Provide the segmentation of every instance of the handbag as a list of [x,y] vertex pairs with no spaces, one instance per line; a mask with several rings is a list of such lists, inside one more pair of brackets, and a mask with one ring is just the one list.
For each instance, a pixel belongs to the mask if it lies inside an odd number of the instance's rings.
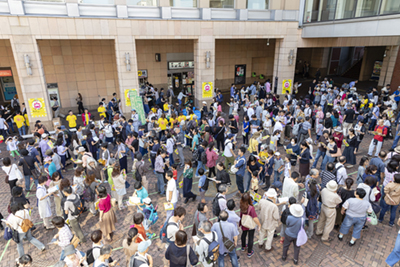
[[14,164],[12,164],[8,173],[5,178],[5,183],[9,183],[9,175],[11,171]]
[[76,248],[79,244],[80,240],[79,239],[76,235],[74,235],[71,240],[70,243],[72,245]]
[[125,187],[127,190],[130,186],[130,183],[127,181],[125,181]]
[[[194,222],[192,232],[192,236],[196,236],[197,234],[196,222],[195,224]],[[198,211],[197,218],[198,223],[200,223],[199,218],[199,213]]]
[[15,243],[19,244],[17,243],[20,243],[19,235],[18,231],[13,229],[12,232],[12,239]]
[[235,248],[234,242],[232,242],[228,237],[227,239],[224,235],[224,233],[222,229],[221,222],[219,222],[220,229],[222,234],[223,239],[223,243],[226,249],[230,252],[232,252]]
[[7,241],[12,239],[13,235],[13,231],[10,227],[6,227],[4,233],[4,239]]
[[[250,230],[251,230],[255,229],[256,225],[256,224],[254,220],[251,216],[247,214],[243,214],[242,216],[242,220],[241,222],[242,226],[249,229]],[[247,213],[249,213],[249,211],[250,207],[249,206]]]
[[374,211],[373,212],[369,214],[367,212],[367,222],[368,222],[372,225],[377,225],[378,223],[378,219]]
[[308,238],[306,233],[303,227],[304,220],[305,219],[301,218],[302,222],[301,220],[301,227],[298,233],[296,243],[297,246],[301,246],[305,244],[307,242]]

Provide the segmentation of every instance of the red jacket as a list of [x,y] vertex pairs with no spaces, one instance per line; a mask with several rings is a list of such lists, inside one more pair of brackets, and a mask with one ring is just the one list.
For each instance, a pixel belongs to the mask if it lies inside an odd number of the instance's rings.
[[[88,123],[88,121],[86,121],[86,117],[84,112],[82,115],[81,113],[83,124],[85,127]],[[88,112],[89,120],[91,118],[91,114],[92,113]]]
[[[380,133],[381,133],[386,136],[388,130],[386,126],[379,126],[379,125],[375,127],[374,131]],[[384,136],[379,135],[375,135],[374,138],[376,140],[380,142],[383,142]]]

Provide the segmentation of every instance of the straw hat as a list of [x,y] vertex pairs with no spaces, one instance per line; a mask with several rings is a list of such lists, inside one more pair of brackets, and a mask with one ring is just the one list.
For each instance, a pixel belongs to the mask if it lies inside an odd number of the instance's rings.
[[304,211],[303,207],[299,204],[292,204],[289,209],[292,216],[297,217],[302,217],[304,213]]
[[338,186],[336,182],[333,180],[332,180],[328,182],[326,186],[326,189],[332,192],[335,192],[336,191]]

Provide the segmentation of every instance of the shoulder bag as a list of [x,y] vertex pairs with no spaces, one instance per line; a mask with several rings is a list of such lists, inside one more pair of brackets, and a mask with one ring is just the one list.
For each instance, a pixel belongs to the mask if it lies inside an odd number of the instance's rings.
[[190,267],[191,266],[190,259],[190,248],[191,248],[189,244],[186,246],[187,258],[186,267]]
[[32,175],[35,180],[37,180],[39,177],[38,172],[37,174],[36,169],[32,170],[31,170],[24,157],[22,158],[24,162],[28,168],[31,172]]
[[242,216],[242,220],[241,222],[242,226],[251,230],[255,229],[256,225],[255,221],[254,220],[249,214],[250,206],[247,211],[247,214],[243,214]]
[[232,241],[228,238],[224,236],[224,233],[222,229],[221,222],[219,222],[219,224],[221,232],[223,239],[223,243],[226,249],[230,252],[232,252],[235,248],[234,242]]
[[301,219],[301,227],[298,233],[296,243],[297,246],[301,246],[305,244],[307,242],[308,238],[306,233],[303,227],[303,223],[304,219],[302,217]]

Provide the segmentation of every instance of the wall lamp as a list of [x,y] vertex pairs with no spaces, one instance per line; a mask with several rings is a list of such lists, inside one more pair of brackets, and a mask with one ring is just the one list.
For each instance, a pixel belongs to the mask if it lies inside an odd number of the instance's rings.
[[206,54],[206,68],[210,68],[210,51],[207,51]]
[[127,70],[127,71],[131,71],[131,66],[130,57],[129,53],[125,53],[125,62]]
[[269,42],[269,37],[267,40],[267,45],[268,47],[270,43]]
[[289,65],[292,65],[293,63],[294,57],[295,59],[294,54],[294,50],[290,50],[289,56],[288,57]]
[[26,53],[24,56],[25,66],[27,70],[27,74],[30,75],[32,75],[32,70],[29,57]]

